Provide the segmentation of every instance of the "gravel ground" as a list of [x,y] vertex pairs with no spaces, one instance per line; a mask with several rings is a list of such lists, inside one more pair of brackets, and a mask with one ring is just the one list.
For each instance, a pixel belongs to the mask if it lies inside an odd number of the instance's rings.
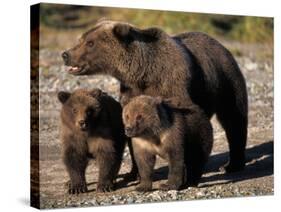
[[[55,208],[123,204],[183,200],[206,199],[265,195],[273,195],[273,89],[273,69],[272,58],[258,58],[256,53],[266,49],[261,46],[252,46],[248,48],[240,44],[235,44],[240,45],[244,56],[236,57],[246,79],[249,97],[249,128],[247,150],[247,165],[244,171],[233,174],[225,174],[219,171],[219,167],[227,161],[228,148],[224,132],[214,117],[212,120],[215,140],[214,147],[204,175],[198,188],[190,188],[180,191],[171,191],[165,192],[157,190],[157,186],[167,178],[167,163],[159,157],[156,163],[153,187],[155,191],[144,193],[133,191],[137,182],[132,182],[126,186],[122,181],[122,175],[130,170],[130,157],[127,148],[124,154],[124,159],[117,182],[117,191],[98,195],[95,191],[97,179],[97,169],[93,160],[87,170],[86,176],[90,192],[84,194],[76,195],[67,195],[64,185],[68,179],[66,171],[61,160],[59,134],[58,126],[60,105],[55,94],[60,90],[73,90],[79,88],[92,88],[97,87],[107,92],[118,100],[119,94],[119,85],[118,81],[108,76],[85,76],[77,77],[69,75],[64,71],[65,67],[61,63],[59,51],[45,48],[41,49],[40,54],[40,142],[40,155],[39,159],[40,169],[40,202],[41,208]],[[229,42],[229,46],[234,45]]]

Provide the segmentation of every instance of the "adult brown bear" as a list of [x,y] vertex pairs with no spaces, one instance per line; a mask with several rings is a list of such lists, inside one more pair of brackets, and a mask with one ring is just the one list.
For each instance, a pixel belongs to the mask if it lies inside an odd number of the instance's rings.
[[214,113],[225,130],[230,150],[230,161],[225,167],[227,172],[238,171],[243,169],[245,165],[245,149],[247,137],[248,107],[246,84],[243,76],[235,60],[230,52],[217,41],[204,33],[197,32],[183,33],[174,36],[170,36],[162,30],[158,28],[139,29],[127,23],[108,21],[99,21],[94,28],[84,33],[76,46],[62,53],[65,65],[70,66],[68,70],[70,74],[77,75],[108,74],[118,79],[121,83],[121,101],[124,106],[131,97],[141,94],[166,97],[180,97],[182,106],[187,105],[191,101],[200,106],[210,119]]

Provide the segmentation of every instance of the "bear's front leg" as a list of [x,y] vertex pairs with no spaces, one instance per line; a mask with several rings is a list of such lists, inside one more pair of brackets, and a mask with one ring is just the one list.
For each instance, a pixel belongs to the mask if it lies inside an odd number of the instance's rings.
[[130,88],[121,83],[120,86],[120,103],[123,108],[129,101],[131,97],[132,99],[132,92]]
[[120,103],[122,107],[122,108],[129,103],[130,99],[143,93],[144,92],[140,90],[140,89],[136,87],[132,88],[125,85],[121,83],[120,86]]
[[83,193],[87,192],[87,186],[85,178],[85,172],[88,162],[86,155],[79,154],[75,149],[76,148],[68,147],[64,150],[63,160],[70,178],[70,180],[67,184],[69,194],[76,194]]
[[133,147],[132,142],[130,137],[127,142],[131,158],[132,164],[132,166],[130,172],[125,174],[123,177],[125,179],[123,180],[127,182],[139,180],[139,176],[138,169],[134,155]]

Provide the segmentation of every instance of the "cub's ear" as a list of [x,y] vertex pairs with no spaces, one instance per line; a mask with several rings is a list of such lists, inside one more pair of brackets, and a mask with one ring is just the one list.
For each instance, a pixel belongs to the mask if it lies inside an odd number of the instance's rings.
[[120,23],[116,24],[113,28],[113,32],[114,34],[118,39],[130,41],[133,39],[132,30],[133,27],[128,24],[124,23]]
[[102,96],[103,92],[99,89],[94,89],[90,91],[90,95],[95,98],[100,98]]
[[178,99],[174,97],[168,98],[164,98],[159,96],[155,98],[156,105],[157,104],[162,104],[166,105],[170,107],[176,107],[180,105],[180,103]]
[[58,92],[57,96],[59,101],[63,104],[67,101],[71,94],[71,93],[63,91],[59,91],[61,92]]
[[180,102],[179,98],[173,97],[169,98],[167,98],[163,99],[163,103],[171,107],[179,108],[181,106],[181,102]]
[[189,111],[190,109],[190,105],[186,105],[182,103],[181,99],[177,97],[169,97],[171,98],[166,98],[162,99],[162,102],[161,103],[168,106],[169,107],[174,109],[183,110]]
[[160,105],[161,104],[163,103],[163,98],[159,96],[157,97],[155,97],[155,103]]

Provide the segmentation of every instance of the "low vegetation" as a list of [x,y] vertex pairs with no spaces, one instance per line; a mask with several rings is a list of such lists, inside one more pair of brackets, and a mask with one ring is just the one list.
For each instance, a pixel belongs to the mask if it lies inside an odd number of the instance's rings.
[[202,31],[215,37],[219,37],[228,40],[233,40],[248,43],[273,43],[273,18],[245,16],[220,15],[214,14],[163,11],[136,9],[100,7],[92,7],[52,4],[43,4],[41,7],[41,22],[43,23],[43,27],[52,28],[56,30],[81,29],[90,28],[96,21],[102,17],[110,19],[129,22],[140,27],[159,26],[163,28],[169,33],[173,34],[185,31]]

